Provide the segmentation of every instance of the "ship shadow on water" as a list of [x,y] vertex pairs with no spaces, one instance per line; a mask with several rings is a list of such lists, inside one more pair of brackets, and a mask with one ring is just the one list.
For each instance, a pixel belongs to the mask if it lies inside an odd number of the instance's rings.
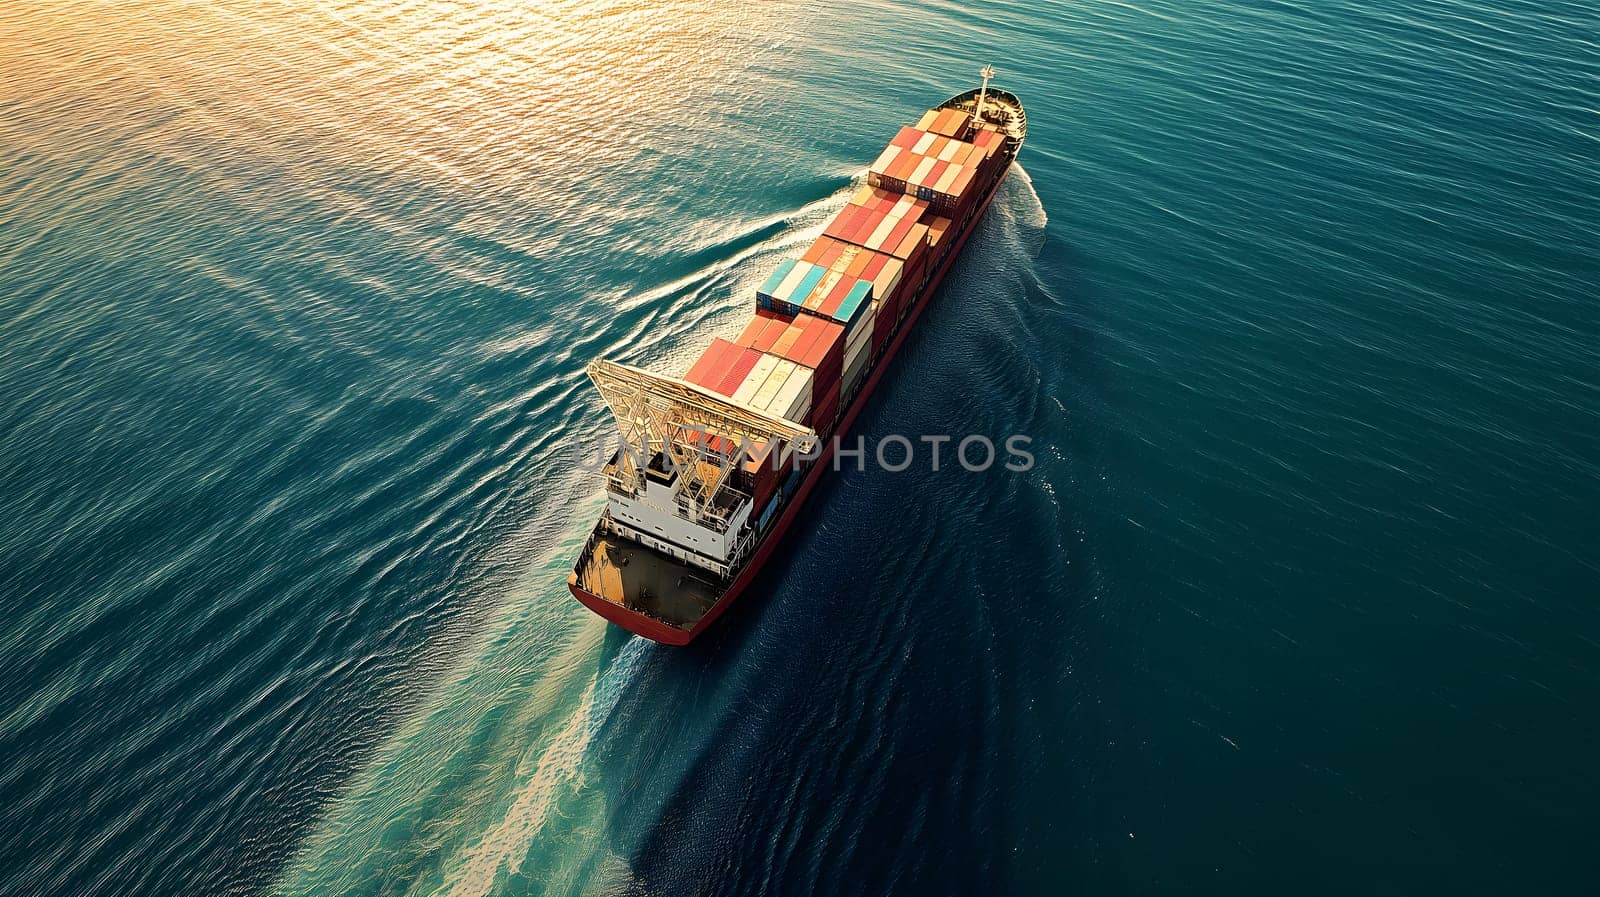
[[[846,469],[823,480],[790,535],[791,545],[763,571],[747,596],[690,647],[652,649],[649,663],[609,714],[588,760],[601,768],[612,853],[627,860],[621,893],[977,893],[1035,874],[1036,852],[1015,852],[1014,809],[1044,779],[1054,795],[1088,787],[1079,749],[1054,743],[1042,720],[1078,719],[1088,741],[1102,737],[1106,724],[1083,699],[1096,692],[1092,628],[1107,608],[1093,537],[1099,462],[1084,420],[1069,422],[1067,408],[1093,415],[1105,374],[1092,370],[1096,330],[1076,307],[1087,293],[1074,254],[1047,227],[1026,174],[1012,179],[853,428],[871,443],[890,433],[1026,433],[1034,436],[1039,465],[1030,472]],[[605,639],[608,656],[632,638],[616,629]]]

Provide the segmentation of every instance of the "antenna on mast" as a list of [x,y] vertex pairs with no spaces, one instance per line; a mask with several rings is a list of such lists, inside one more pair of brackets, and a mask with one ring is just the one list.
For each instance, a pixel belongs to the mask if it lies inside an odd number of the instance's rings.
[[983,81],[974,114],[974,123],[982,123],[987,90],[989,82],[995,75],[995,70],[992,65],[986,65],[979,71]]

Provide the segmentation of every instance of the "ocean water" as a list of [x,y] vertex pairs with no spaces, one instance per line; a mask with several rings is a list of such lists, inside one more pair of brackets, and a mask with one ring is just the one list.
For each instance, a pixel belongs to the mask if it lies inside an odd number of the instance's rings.
[[[0,890],[3,897],[217,895],[1581,893],[1593,889],[1600,663],[1600,15],[1591,3],[1514,0],[885,3],[382,0],[228,2],[23,0],[0,5]],[[575,460],[609,423],[581,368],[597,354],[671,370],[747,316],[753,284],[815,234],[898,125],[965,87],[987,61],[1027,104],[1032,132],[1016,169],[857,431],[1032,436],[1033,471],[847,471],[819,489],[787,554],[726,620],[689,650],[663,649],[607,627],[566,594],[564,574],[602,500]]]

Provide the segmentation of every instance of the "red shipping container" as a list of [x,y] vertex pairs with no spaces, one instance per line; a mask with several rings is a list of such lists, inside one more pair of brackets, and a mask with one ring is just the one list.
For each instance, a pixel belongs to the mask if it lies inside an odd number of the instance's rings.
[[739,345],[763,351],[768,351],[794,318],[766,309],[757,309],[756,313],[735,342]]
[[892,179],[903,182],[908,181],[915,168],[921,162],[922,156],[912,152],[903,152],[890,164],[884,174]]
[[905,268],[904,280],[911,280],[913,289],[926,273],[928,263],[934,254],[925,237],[921,244],[904,260]]
[[882,245],[874,248],[891,255],[901,257],[901,244],[914,226],[918,223],[917,216],[908,214],[898,222],[883,241]]
[[874,356],[880,355],[882,348],[896,329],[896,322],[888,317],[883,317],[874,321],[871,337],[872,349]]
[[839,278],[839,282],[835,286],[817,305],[815,312],[831,317],[840,307],[844,299],[859,282],[857,279],[846,276]]
[[[903,303],[902,298],[905,293],[903,286],[898,285],[888,296],[881,297],[874,326],[875,330],[880,326],[892,326],[898,319],[899,313]],[[904,276],[902,276],[902,285],[904,282]]]
[[725,357],[735,345],[718,337],[708,345],[683,377],[686,381],[710,390],[726,368]]
[[863,212],[861,207],[852,204],[846,206],[831,220],[824,233],[829,236],[842,239],[844,235],[858,223]]
[[735,347],[736,354],[729,356],[731,360],[722,376],[712,388],[721,395],[732,397],[764,353],[754,349],[745,347]]
[[805,348],[805,354],[801,362],[815,369],[821,375],[842,373],[842,367],[845,330],[843,326],[831,320],[819,318],[810,326],[814,336]]
[[820,399],[814,400],[807,424],[820,433],[830,433],[837,422],[840,410],[840,384],[837,379]]
[[885,307],[890,320],[896,320],[905,314],[912,303],[918,286],[926,271],[926,262],[928,255],[925,249],[908,258],[901,281],[889,303]]
[[837,352],[844,329],[833,321],[814,315],[803,315],[794,322],[784,340],[790,340],[786,351],[778,354],[789,360],[814,370],[814,390],[816,386],[815,378],[827,379],[830,374],[837,378],[837,368],[842,358]]
[[684,378],[688,382],[725,396],[731,396],[760,357],[760,352],[717,338],[706,350]]
[[814,370],[813,396],[817,393],[837,386],[843,375],[843,357],[845,342],[842,329],[820,337],[818,342],[812,345],[808,351],[810,357],[818,360],[818,367]]

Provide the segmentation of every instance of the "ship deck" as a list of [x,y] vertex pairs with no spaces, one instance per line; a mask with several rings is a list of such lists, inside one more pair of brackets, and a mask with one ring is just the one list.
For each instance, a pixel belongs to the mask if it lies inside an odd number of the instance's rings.
[[706,572],[641,544],[611,535],[597,535],[578,580],[580,586],[597,597],[678,628],[689,629],[714,606],[722,590]]

